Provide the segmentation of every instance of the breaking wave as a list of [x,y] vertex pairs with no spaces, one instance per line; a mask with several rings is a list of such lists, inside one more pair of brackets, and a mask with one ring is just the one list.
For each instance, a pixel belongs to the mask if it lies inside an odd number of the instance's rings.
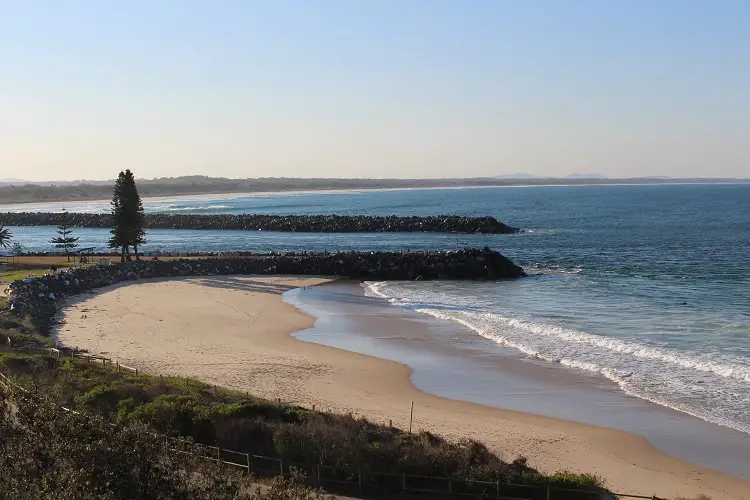
[[[744,358],[725,353],[684,351],[652,342],[589,333],[529,318],[517,317],[486,307],[470,307],[479,300],[467,295],[455,296],[441,290],[415,290],[393,282],[366,282],[366,294],[387,300],[390,304],[460,324],[481,337],[501,346],[515,350],[532,359],[556,363],[569,368],[598,374],[613,382],[630,395],[698,417],[705,420],[750,434],[750,419],[745,411],[750,405],[750,363]],[[463,292],[472,290],[464,285]]]

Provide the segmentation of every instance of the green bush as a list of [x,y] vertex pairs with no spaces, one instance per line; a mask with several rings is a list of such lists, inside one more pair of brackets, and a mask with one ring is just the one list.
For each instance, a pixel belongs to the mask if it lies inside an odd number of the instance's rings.
[[[602,481],[597,475],[564,473],[546,476],[529,467],[522,457],[511,463],[504,462],[480,443],[472,440],[449,442],[439,436],[424,432],[413,434],[347,416],[320,412],[275,403],[232,391],[219,389],[191,380],[174,377],[137,376],[105,369],[101,366],[70,359],[61,360],[57,370],[33,357],[6,358],[3,366],[10,367],[21,378],[33,372],[36,381],[58,402],[97,415],[105,421],[127,427],[145,425],[165,434],[189,438],[201,443],[252,454],[280,458],[287,464],[295,464],[312,473],[323,465],[341,473],[341,477],[351,479],[358,470],[368,479],[379,473],[450,477],[456,480],[472,480],[535,485],[550,484],[561,487],[601,490]],[[568,495],[564,498],[588,498]]]
[[188,453],[178,453],[149,427],[135,422],[113,427],[102,419],[63,411],[43,398],[23,399],[15,397],[11,406],[4,392],[0,393],[0,498],[27,499],[98,499],[167,498],[176,499],[250,498],[251,485],[248,478]]

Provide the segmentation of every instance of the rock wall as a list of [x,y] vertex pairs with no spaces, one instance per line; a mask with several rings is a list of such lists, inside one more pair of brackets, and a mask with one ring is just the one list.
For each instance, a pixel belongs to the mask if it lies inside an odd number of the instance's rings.
[[[145,216],[146,227],[156,229],[209,229],[254,230],[297,232],[432,232],[506,234],[518,232],[517,228],[510,227],[492,217],[468,217],[452,215],[438,216],[375,216],[309,215],[217,214],[213,215],[201,214],[166,214],[150,213]],[[57,226],[67,219],[63,213],[2,213],[0,217],[0,225],[13,226]],[[77,227],[111,228],[111,215],[104,214],[70,213],[66,216],[70,224]]]
[[48,331],[58,310],[58,304],[62,298],[120,282],[139,279],[186,276],[263,274],[336,276],[367,280],[458,280],[490,280],[525,276],[524,270],[500,254],[486,248],[482,250],[473,249],[454,252],[416,252],[402,253],[380,252],[361,253],[357,252],[222,258],[163,261],[153,260],[76,268],[40,277],[16,281],[10,284],[10,297],[6,303],[6,309],[19,316],[28,316],[44,331]]

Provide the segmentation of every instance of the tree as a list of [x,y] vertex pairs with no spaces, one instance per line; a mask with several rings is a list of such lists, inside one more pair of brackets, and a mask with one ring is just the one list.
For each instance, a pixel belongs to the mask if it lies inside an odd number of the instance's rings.
[[121,248],[121,260],[125,262],[125,254],[127,249],[126,222],[122,200],[123,196],[123,184],[124,172],[120,172],[113,188],[113,197],[111,202],[112,228],[110,232],[112,235],[109,241],[109,248]]
[[111,237],[109,243],[110,248],[121,248],[121,261],[130,260],[130,246],[133,246],[137,261],[139,259],[138,246],[145,243],[144,212],[142,201],[138,193],[133,173],[129,169],[120,172],[114,186],[111,205],[112,223]]
[[23,246],[20,242],[17,241],[13,243],[12,248],[12,252],[13,256],[19,257],[23,255],[25,250]]
[[63,208],[63,221],[58,227],[57,233],[59,236],[49,241],[56,247],[64,249],[69,263],[70,261],[70,250],[77,247],[79,238],[77,237],[73,237],[67,211]]
[[133,246],[136,260],[139,260],[138,247],[146,242],[144,225],[145,221],[143,204],[135,183],[134,176],[130,170],[126,170],[124,179],[125,207],[128,214],[128,243]]
[[12,238],[12,235],[9,230],[2,225],[0,225],[0,248],[7,248],[10,246],[10,242]]

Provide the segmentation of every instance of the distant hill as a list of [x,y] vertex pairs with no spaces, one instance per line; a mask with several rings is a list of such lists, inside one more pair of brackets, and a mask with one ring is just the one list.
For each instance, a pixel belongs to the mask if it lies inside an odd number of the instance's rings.
[[115,180],[99,181],[76,180],[68,181],[32,181],[14,178],[10,178],[8,179],[0,179],[0,185],[5,185],[24,186],[28,185],[43,186],[67,186],[88,184],[93,185],[112,185]]
[[493,177],[496,179],[534,179],[539,177],[537,176],[532,174],[524,173],[511,173],[513,174],[508,174],[500,175]]
[[[137,179],[139,191],[142,197],[173,196],[234,193],[378,189],[481,187],[525,185],[573,185],[596,184],[626,184],[740,182],[750,182],[750,179],[694,178],[677,179],[633,178],[611,179],[598,177],[572,178],[545,178],[541,177],[507,178],[386,179],[290,178],[227,179],[203,176],[186,176],[177,178]],[[110,198],[114,181],[76,181],[61,183],[31,183],[11,185],[0,185],[0,199],[4,204],[39,202],[101,200]]]
[[565,178],[570,179],[606,179],[606,177],[600,174],[594,173],[573,173],[566,176]]

